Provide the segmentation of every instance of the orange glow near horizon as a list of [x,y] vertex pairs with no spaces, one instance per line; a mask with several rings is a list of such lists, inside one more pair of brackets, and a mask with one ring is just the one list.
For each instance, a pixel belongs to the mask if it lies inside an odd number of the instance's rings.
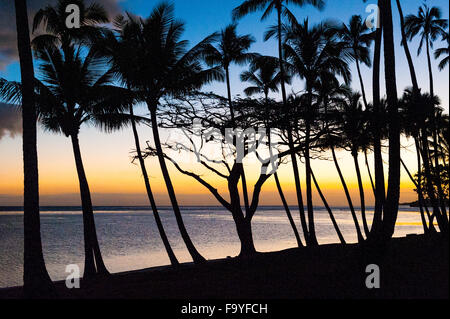
[[[139,165],[131,164],[130,152],[133,144],[129,131],[110,135],[102,134],[94,141],[82,136],[81,138],[83,159],[93,199],[95,205],[148,205]],[[62,136],[46,136],[46,147],[39,149],[40,192],[42,205],[79,205],[78,181],[70,141]],[[7,144],[14,145],[15,157],[6,158],[0,172],[0,205],[21,205],[22,181],[22,162],[13,160],[21,157],[21,139],[8,139]],[[180,173],[169,163],[170,173],[181,205],[220,205],[205,188],[193,179]],[[331,206],[347,206],[347,201],[335,168],[333,161],[314,160],[312,166],[321,188]],[[150,177],[150,182],[159,205],[169,205],[166,189],[156,158],[145,161]],[[353,161],[347,152],[338,152],[339,161],[355,206],[359,206],[359,193]],[[280,167],[279,174],[283,189],[290,204],[296,205],[295,186],[292,178],[292,169],[290,163]],[[260,205],[281,205],[274,179],[269,179],[264,186],[261,195]],[[226,181],[201,169],[196,165],[184,164],[184,167],[201,173],[204,178],[220,191],[223,197],[227,198]],[[413,184],[402,170],[401,191],[401,202],[416,201],[416,195],[413,190]],[[373,195],[366,167],[362,158],[360,158],[361,171],[364,182],[366,205],[373,205]],[[252,165],[246,162],[246,171],[250,196],[259,173],[260,165]],[[416,170],[414,151],[406,151],[403,158],[412,171]],[[324,205],[313,187],[314,204],[318,206]],[[304,175],[304,165],[300,164],[302,191],[305,192]],[[118,139],[126,141],[126,143],[116,143]]]

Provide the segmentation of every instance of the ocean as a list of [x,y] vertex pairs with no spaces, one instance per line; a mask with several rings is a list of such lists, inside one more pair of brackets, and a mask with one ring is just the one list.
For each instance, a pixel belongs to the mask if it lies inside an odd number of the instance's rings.
[[[113,273],[142,269],[158,266],[168,265],[169,261],[158,233],[152,212],[146,207],[95,207],[95,218],[98,236],[104,260],[109,271]],[[77,264],[82,272],[84,260],[82,217],[80,207],[43,207],[41,213],[41,230],[45,262],[52,280],[63,280],[67,277],[66,269],[67,265]],[[240,247],[233,220],[230,213],[220,207],[183,207],[182,213],[186,227],[194,244],[202,255],[208,259],[217,259],[237,255]],[[23,210],[19,207],[0,207],[0,288],[22,285],[23,267]],[[296,247],[296,241],[285,212],[282,207],[260,207],[253,220],[253,232],[256,249],[261,252],[276,251]],[[160,209],[161,218],[173,249],[180,262],[190,262],[191,260],[180,236],[172,210],[167,207]],[[418,209],[401,205],[394,237],[401,237],[410,234],[422,234],[423,230]],[[326,210],[318,207],[315,211],[315,218],[317,237],[320,244],[338,243],[339,242]],[[357,241],[353,223],[349,209],[344,207],[335,207],[333,213],[348,244]],[[302,236],[298,211],[293,208],[292,213]],[[373,208],[368,208],[368,220],[371,220]]]

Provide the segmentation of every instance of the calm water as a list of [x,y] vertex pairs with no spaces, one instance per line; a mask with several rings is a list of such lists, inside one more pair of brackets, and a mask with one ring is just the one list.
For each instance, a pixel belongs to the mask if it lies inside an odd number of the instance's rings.
[[[169,261],[166,255],[155,224],[151,211],[120,208],[104,210],[97,210],[95,216],[99,240],[106,265],[111,272],[118,272],[148,268],[154,266],[167,265]],[[80,211],[71,211],[66,208],[59,211],[44,211],[41,218],[44,255],[48,270],[53,280],[60,280],[65,278],[66,265],[77,263],[82,271],[84,259],[83,250],[82,216]],[[183,209],[184,221],[191,237],[198,250],[208,259],[213,259],[234,256],[239,253],[239,243],[231,216],[228,212],[219,208],[192,207]],[[23,249],[22,211],[2,211],[0,215],[0,287],[22,285]],[[284,211],[279,207],[266,207],[260,209],[253,220],[253,224],[255,244],[258,251],[273,251],[295,247],[296,241]],[[172,211],[168,209],[161,209],[161,215],[168,237],[177,256],[180,261],[191,261],[180,237]],[[418,211],[414,208],[402,207],[399,216],[395,236],[403,236],[407,234],[423,232]],[[319,244],[336,243],[338,240],[325,209],[316,208],[316,227]],[[356,242],[354,226],[347,208],[335,208],[334,213],[343,234],[347,242]],[[292,211],[296,222],[300,225],[298,212]]]

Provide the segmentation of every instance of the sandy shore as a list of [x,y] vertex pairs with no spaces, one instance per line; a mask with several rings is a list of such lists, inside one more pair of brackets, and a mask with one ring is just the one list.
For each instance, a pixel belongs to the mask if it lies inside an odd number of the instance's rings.
[[[362,299],[371,298],[449,298],[449,241],[438,237],[411,236],[406,238],[392,239],[384,253],[356,245],[326,245],[318,247],[285,250],[280,252],[259,254],[251,259],[231,259],[215,260],[199,266],[184,264],[177,268],[161,267],[113,275],[109,278],[92,283],[81,283],[81,289],[68,290],[63,282],[56,283],[59,298],[66,299],[136,299],[232,299],[237,298],[256,299],[333,298],[331,299],[350,298]],[[366,286],[366,267],[370,264],[376,264],[380,267],[381,288],[369,290]],[[0,289],[0,299],[22,298],[22,287]]]

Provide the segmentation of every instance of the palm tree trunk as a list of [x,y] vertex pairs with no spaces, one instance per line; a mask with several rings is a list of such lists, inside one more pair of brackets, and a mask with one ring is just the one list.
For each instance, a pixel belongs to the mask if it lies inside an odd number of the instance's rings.
[[296,238],[297,244],[299,248],[303,246],[296,226],[286,199],[283,192],[279,178],[277,173],[275,173],[274,176],[276,183],[277,189],[279,193],[282,202],[292,229]]
[[369,177],[374,196],[376,196],[376,190],[373,179],[372,174],[371,172],[369,163],[367,154],[367,150],[364,150],[365,159],[365,163]]
[[204,257],[202,257],[195,247],[185,227],[184,223],[170,176],[168,170],[165,160],[160,140],[157,120],[156,115],[156,107],[148,102],[148,107],[150,112],[153,136],[154,140],[158,158],[163,176],[168,192],[172,205],[180,233],[191,256],[195,264],[203,263],[206,261]]
[[366,237],[369,235],[370,231],[367,223],[365,207],[365,197],[363,184],[360,169],[358,158],[358,154],[357,152],[353,152],[352,156],[354,160],[355,167],[357,175],[358,184],[360,196],[361,213],[363,224],[363,226]]
[[[356,61],[355,59],[358,75],[359,77],[362,94],[364,105],[366,109],[368,108],[368,104],[366,96],[365,88],[364,83],[361,72],[360,67],[359,60],[356,58]],[[356,52],[355,51],[355,56],[356,56]]]
[[313,170],[311,170],[311,175],[314,182],[316,188],[322,200],[324,205],[327,210],[335,230],[338,236],[340,241],[342,244],[346,244],[346,242],[341,232],[335,219],[331,209],[324,195],[321,190],[314,174]]
[[149,180],[148,174],[145,166],[145,162],[143,158],[138,134],[135,121],[133,118],[133,105],[130,108],[130,115],[132,116],[131,123],[135,142],[136,150],[142,173],[144,180],[148,198],[151,205],[156,224],[161,238],[169,258],[172,266],[178,266],[179,263],[171,247],[170,243],[168,239],[161,220],[152,191]]
[[348,188],[341,170],[338,162],[337,159],[334,147],[331,147],[332,154],[335,165],[341,181],[342,186],[343,186],[347,201],[348,201],[349,207],[351,211],[351,213],[355,226],[357,234],[358,242],[361,243],[365,240],[364,239],[362,235],[357,217],[354,208]]
[[429,154],[428,141],[426,134],[426,129],[422,134],[422,149],[421,147],[422,156],[425,172],[425,177],[427,181],[426,183],[428,198],[430,199],[433,209],[433,216],[437,218],[438,225],[441,232],[446,233],[448,232],[448,227],[447,218],[442,216],[441,213],[438,202],[436,198],[435,193],[433,186],[433,178],[430,165],[431,161]]
[[72,134],[71,137],[79,183],[83,215],[84,238],[85,246],[85,263],[84,278],[89,279],[97,274],[104,275],[108,275],[109,273],[104,264],[100,250],[96,231],[91,196],[82,160],[78,137],[77,134]]
[[398,209],[400,193],[400,124],[398,112],[398,102],[395,65],[395,52],[391,0],[384,0],[382,15],[382,19],[384,31],[384,50],[385,72],[385,81],[388,106],[389,124],[389,160],[388,187],[386,199],[384,207],[383,230],[383,238],[388,241],[393,235],[398,214]]
[[[402,159],[401,158],[401,162],[403,166],[409,177],[414,184],[417,189],[419,199],[419,203],[421,218],[422,224],[424,229],[424,233],[427,234],[429,231],[425,217],[423,206],[422,198],[419,192],[420,190],[420,188],[418,184],[414,179],[406,165]],[[420,184],[420,180],[419,178],[419,182]]]
[[[383,161],[381,147],[381,134],[380,105],[381,101],[380,84],[380,73],[381,57],[382,37],[383,29],[381,23],[379,28],[376,31],[374,55],[373,68],[373,106],[374,110],[373,132],[374,138],[373,142],[374,152],[375,189],[375,203],[374,214],[371,231],[371,235],[369,239],[376,241],[381,236],[383,208],[385,199],[385,186]],[[383,4],[383,0],[379,0],[378,5],[380,9],[380,13]]]
[[29,33],[27,7],[25,0],[15,0],[15,5],[18,49],[20,61],[20,66],[22,85],[22,110],[23,132],[24,197],[24,267],[23,271],[24,293],[27,298],[40,297],[40,298],[54,295],[54,287],[46,269],[42,248],[41,234],[40,230],[38,168],[37,143],[36,123],[37,119],[36,107],[34,99],[34,72]]
[[309,93],[308,109],[305,121],[306,126],[305,149],[305,158],[306,180],[306,195],[307,199],[308,221],[308,225],[309,237],[310,245],[317,246],[318,242],[316,236],[314,220],[314,214],[312,194],[311,170],[310,149],[310,142],[311,126],[310,122],[311,120],[312,96],[312,92],[310,89],[308,95]]
[[[281,184],[278,175],[277,171],[275,171],[274,176],[278,192],[284,208],[292,229],[296,238],[298,248],[303,247],[303,243],[302,242],[295,223],[293,218],[288,204],[283,192]],[[268,136],[268,141],[270,157],[272,158],[273,156],[271,138],[271,132],[269,129]],[[268,100],[268,94],[269,93],[265,92],[266,110],[267,112]]]
[[232,125],[235,126],[235,117],[233,105],[232,101],[231,90],[230,78],[229,71],[229,67],[227,66],[225,66],[226,77],[227,91],[227,95],[230,109],[230,113],[232,122]]
[[433,76],[431,59],[430,50],[430,44],[429,37],[427,34],[426,38],[427,54],[428,69],[429,73],[430,90],[430,94],[433,98],[434,94],[434,85]]
[[418,83],[414,66],[411,54],[409,48],[407,38],[405,31],[404,21],[404,17],[400,2],[399,0],[396,0],[397,5],[399,13],[401,25],[402,43],[407,59],[410,72],[410,74],[412,82],[414,94],[416,95],[420,94]]
[[[297,201],[299,209],[300,220],[306,244],[306,245],[310,245],[311,243],[307,224],[305,211],[303,203],[303,196],[301,186],[298,164],[295,152],[291,155],[292,164],[294,176],[294,180],[296,189]],[[294,144],[292,138],[292,133],[288,128],[288,134],[289,144],[292,144],[292,149],[294,148]]]
[[427,228],[428,230],[432,232],[436,232],[427,204],[424,199],[423,195],[422,186],[422,173],[421,154],[420,145],[419,141],[418,136],[414,136],[416,151],[418,170],[417,177],[418,175],[418,181],[417,186],[419,203],[420,207],[424,207],[428,218],[429,224]]
[[[310,243],[308,230],[303,202],[299,172],[296,154],[294,150],[294,145],[292,133],[289,125],[287,125],[288,146],[291,151],[290,155],[292,163],[294,177],[296,190],[297,199],[301,223],[305,239],[307,245]],[[281,87],[283,103],[284,109],[287,115],[288,110],[287,105],[287,97],[285,85],[285,74],[283,54],[282,43],[282,35],[281,6],[277,6],[278,32],[278,44],[279,58],[281,82]],[[289,123],[289,119],[286,119],[286,124]]]

